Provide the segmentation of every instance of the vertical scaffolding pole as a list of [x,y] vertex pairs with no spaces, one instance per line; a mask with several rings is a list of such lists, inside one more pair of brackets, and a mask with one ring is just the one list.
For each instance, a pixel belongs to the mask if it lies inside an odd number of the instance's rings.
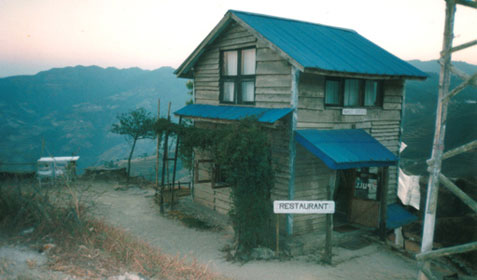
[[[432,250],[433,244],[438,192],[439,175],[441,170],[447,115],[448,99],[443,97],[447,96],[449,90],[450,82],[451,53],[453,38],[453,33],[456,5],[454,0],[446,0],[446,12],[443,45],[441,55],[441,68],[439,80],[438,101],[437,106],[434,138],[431,159],[431,164],[429,167],[429,177],[427,189],[427,196],[425,210],[423,231],[421,249],[422,253]],[[425,262],[422,269],[419,273],[419,279],[428,279],[423,270],[430,270],[430,262]]]

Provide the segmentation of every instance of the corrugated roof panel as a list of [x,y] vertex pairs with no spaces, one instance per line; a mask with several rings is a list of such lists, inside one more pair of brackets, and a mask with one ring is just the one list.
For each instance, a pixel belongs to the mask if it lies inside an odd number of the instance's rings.
[[304,67],[330,71],[354,73],[372,75],[400,76],[420,78],[428,77],[425,73],[393,55],[352,30],[345,29],[281,18],[236,11],[231,12]]
[[272,108],[250,107],[233,106],[215,105],[196,104],[192,104],[184,107],[175,112],[174,114],[185,117],[196,118],[216,119],[221,120],[239,120],[246,117],[254,116],[258,118],[258,121],[266,123],[272,123],[284,117],[293,110],[290,108]]
[[297,130],[295,133],[295,139],[302,145],[316,156],[320,158],[330,169],[343,169],[378,166],[387,166],[396,165],[397,157],[379,142],[363,130],[355,129],[349,129],[345,130]]

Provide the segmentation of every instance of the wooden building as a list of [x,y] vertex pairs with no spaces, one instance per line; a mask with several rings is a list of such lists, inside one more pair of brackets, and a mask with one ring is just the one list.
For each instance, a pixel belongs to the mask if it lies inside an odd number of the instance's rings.
[[[195,120],[195,125],[210,128],[251,115],[257,116],[271,135],[274,162],[279,170],[272,193],[272,200],[325,200],[330,182],[334,182],[335,188],[332,196],[336,203],[335,221],[359,224],[369,227],[386,226],[386,206],[397,202],[397,169],[401,132],[405,79],[426,79],[424,73],[389,53],[352,30],[238,11],[229,11],[218,24],[176,71],[177,77],[194,79],[194,103],[176,111],[177,115]],[[230,209],[229,188],[221,188],[219,175],[213,173],[213,163],[204,155],[197,155],[195,173],[194,200],[223,214]],[[326,231],[325,215],[289,215],[282,217],[280,232],[292,238]]]

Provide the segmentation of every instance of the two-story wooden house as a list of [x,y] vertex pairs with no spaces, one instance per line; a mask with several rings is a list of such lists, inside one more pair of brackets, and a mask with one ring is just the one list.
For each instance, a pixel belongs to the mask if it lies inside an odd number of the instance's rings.
[[[385,226],[387,206],[396,202],[397,174],[404,95],[405,79],[426,79],[426,74],[384,50],[352,30],[293,20],[230,10],[211,32],[175,72],[178,77],[192,79],[194,83],[194,103],[176,111],[176,115],[195,120],[195,125],[212,128],[251,115],[257,116],[270,133],[274,162],[279,170],[272,193],[272,200],[326,200],[330,182],[334,182],[333,198],[336,202],[335,222],[348,222],[371,227]],[[204,155],[197,155],[195,173],[194,200],[225,214],[230,209],[229,188],[221,188],[218,176],[212,174],[213,166]],[[294,237],[325,231],[325,215],[288,215],[280,221],[282,234]]]

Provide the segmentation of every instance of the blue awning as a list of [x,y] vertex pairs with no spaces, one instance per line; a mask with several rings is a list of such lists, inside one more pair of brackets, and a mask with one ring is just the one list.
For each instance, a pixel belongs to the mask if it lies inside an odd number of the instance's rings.
[[330,168],[335,170],[367,167],[386,166],[395,165],[397,161],[397,157],[384,146],[370,135],[363,130],[355,129],[348,129],[344,130],[299,130],[295,132],[295,140],[320,159]]
[[195,104],[191,104],[182,108],[174,113],[175,115],[192,118],[201,118],[221,120],[239,120],[248,117],[257,117],[259,122],[268,123],[272,123],[284,117],[293,110],[290,108],[270,108],[250,107],[215,105]]
[[400,205],[398,204],[392,204],[387,207],[387,211],[386,228],[389,229],[394,229],[413,222],[417,220],[417,217],[409,212]]

